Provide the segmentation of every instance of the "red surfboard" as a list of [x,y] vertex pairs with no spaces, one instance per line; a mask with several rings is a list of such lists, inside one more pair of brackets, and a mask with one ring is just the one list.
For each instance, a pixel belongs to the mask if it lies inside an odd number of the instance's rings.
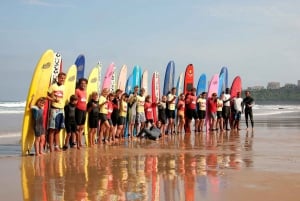
[[237,96],[237,92],[241,92],[242,90],[242,82],[240,76],[236,76],[233,81],[232,84],[230,91],[231,98],[233,98]]
[[[151,89],[152,91],[151,95],[152,99],[152,102],[155,103],[160,99],[160,89],[159,74],[158,72],[154,72],[152,78],[152,85]],[[154,106],[152,107],[153,113],[154,122],[156,122],[158,118],[157,115],[158,115],[157,112],[157,108],[158,107]]]
[[194,69],[193,64],[189,64],[186,68],[184,79],[184,94],[185,94],[189,91],[194,87]]
[[[184,78],[184,94],[187,94],[194,86],[194,69],[193,64],[188,64],[190,65],[187,65]],[[185,122],[186,122],[184,126],[185,132],[186,133],[191,133],[190,126],[188,124],[187,114],[185,114]]]
[[[231,99],[232,101],[234,97],[235,98],[237,96],[237,92],[240,92],[241,94],[242,88],[242,82],[240,76],[236,76],[233,81],[231,86],[230,93]],[[232,129],[233,119],[233,113],[231,112],[230,118],[229,122],[230,120],[230,125]],[[231,100],[231,105],[231,107],[233,103]]]

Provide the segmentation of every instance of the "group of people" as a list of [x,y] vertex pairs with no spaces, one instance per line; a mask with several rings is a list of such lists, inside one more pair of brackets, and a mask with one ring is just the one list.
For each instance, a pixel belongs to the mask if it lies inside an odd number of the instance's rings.
[[[83,134],[88,135],[88,140],[87,144],[92,147],[97,143],[101,144],[124,139],[126,137],[146,137],[155,140],[162,136],[191,131],[191,123],[194,118],[195,132],[203,132],[204,130],[206,116],[208,115],[210,131],[218,130],[222,131],[232,129],[240,129],[239,125],[241,113],[245,110],[246,125],[248,129],[248,119],[250,119],[252,130],[254,126],[252,108],[255,100],[250,96],[250,92],[246,90],[246,97],[242,100],[240,91],[235,98],[231,99],[228,88],[219,98],[215,92],[211,97],[207,99],[207,93],[203,92],[197,97],[195,87],[186,94],[182,93],[177,98],[175,86],[167,95],[163,95],[160,100],[153,101],[150,95],[145,94],[145,89],[135,86],[131,94],[127,94],[118,88],[114,93],[107,88],[102,89],[100,95],[96,90],[92,93],[90,99],[87,97],[86,88],[88,84],[87,79],[83,78],[79,79],[77,87],[74,94],[68,97],[68,103],[64,103],[64,82],[67,75],[62,72],[58,74],[57,82],[49,87],[47,97],[39,97],[34,105],[30,102],[30,107],[32,111],[34,122],[35,142],[34,144],[36,155],[42,155],[44,150],[46,139],[46,130],[48,131],[47,138],[48,145],[50,152],[57,151],[61,151],[60,145],[60,130],[65,128],[66,134],[63,147],[64,151],[70,146],[79,149],[82,147],[82,138]],[[49,118],[47,129],[44,123],[43,110],[46,100],[50,101]],[[89,128],[88,133],[84,133],[85,124],[86,120]]]

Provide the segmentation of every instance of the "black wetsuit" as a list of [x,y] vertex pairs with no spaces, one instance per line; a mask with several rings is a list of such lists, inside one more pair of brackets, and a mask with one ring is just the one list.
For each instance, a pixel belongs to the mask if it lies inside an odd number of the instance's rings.
[[245,97],[243,100],[243,104],[245,107],[245,116],[246,126],[248,129],[248,118],[250,118],[250,120],[252,128],[254,127],[253,115],[252,106],[251,107],[248,105],[252,105],[254,103],[254,99],[252,97],[248,96],[249,97]]

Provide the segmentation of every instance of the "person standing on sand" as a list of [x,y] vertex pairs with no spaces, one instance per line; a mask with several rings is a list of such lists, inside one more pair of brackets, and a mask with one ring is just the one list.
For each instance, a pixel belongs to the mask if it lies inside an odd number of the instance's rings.
[[253,113],[252,108],[254,105],[254,100],[251,96],[250,91],[246,90],[248,91],[245,91],[245,96],[246,96],[243,100],[243,107],[245,114],[245,120],[247,129],[248,131],[248,118],[250,118],[250,120],[252,131],[254,128]]
[[126,123],[126,119],[128,108],[128,98],[129,98],[128,94],[125,93],[121,95],[121,97],[119,111],[117,126],[116,137],[117,135],[120,139],[122,135],[122,138],[126,136],[123,135],[125,134],[124,129]]
[[146,126],[145,125],[146,120],[144,107],[145,101],[145,89],[143,88],[141,88],[140,93],[141,94],[137,95],[137,107],[136,120],[137,126],[136,131],[137,135],[140,131],[142,129]]
[[222,113],[223,105],[224,93],[222,93],[220,97],[217,100],[217,130],[219,127],[221,133],[222,132],[224,131],[224,123]]
[[208,109],[207,107],[209,116],[210,129],[211,131],[215,131],[216,130],[217,114],[217,94],[215,93],[213,93],[211,97],[208,100]]
[[242,100],[240,92],[237,92],[237,96],[233,99],[233,107],[234,111],[233,118],[234,116],[233,124],[233,128],[237,130],[240,130],[240,122],[242,110],[243,107],[242,106],[243,98]]
[[175,113],[176,105],[175,107],[176,99],[177,98],[175,94],[176,94],[176,89],[174,86],[171,90],[171,93],[168,94],[167,99],[167,106],[168,106],[167,110],[168,120],[167,133],[171,135],[173,134],[174,128]]
[[223,128],[228,131],[229,129],[230,131],[229,126],[229,121],[231,108],[230,103],[231,99],[230,92],[229,88],[226,88],[223,98],[222,97],[223,103],[222,114],[224,122],[224,124]]
[[[128,114],[128,137],[132,137],[133,135],[134,128],[136,123],[136,119],[137,101],[137,97],[139,89],[139,87],[135,85],[133,93],[130,94],[128,102],[129,109]],[[121,137],[126,137],[122,135]]]
[[89,143],[92,148],[95,144],[95,135],[97,131],[99,120],[99,107],[98,94],[95,90],[91,95],[91,100],[88,102],[87,107],[87,112],[89,113],[88,120],[89,129],[88,134]]
[[88,83],[87,79],[83,78],[81,78],[78,83],[79,85],[79,87],[75,90],[75,94],[78,98],[77,105],[76,103],[75,115],[77,127],[77,131],[75,132],[79,133],[75,136],[78,136],[77,142],[79,149],[82,145],[82,138],[81,140],[84,131],[84,127],[86,119],[87,101],[86,87]]
[[184,93],[181,93],[179,97],[180,97],[177,104],[177,117],[178,121],[177,132],[179,134],[183,132],[185,121],[185,97]]
[[197,112],[197,103],[196,88],[192,88],[191,93],[187,94],[186,101],[186,107],[187,122],[188,120],[187,125],[189,129],[187,130],[190,130],[192,119],[194,119],[195,123],[195,127],[194,131],[197,132],[198,132],[198,128],[199,120]]
[[[48,126],[49,130],[49,142],[50,152],[53,152],[53,150],[57,151],[61,151],[59,147],[60,140],[59,139],[59,134],[61,129],[65,127],[64,122],[64,104],[63,100],[64,96],[64,91],[65,89],[64,84],[66,76],[66,74],[62,72],[58,73],[58,78],[57,82],[51,85],[48,90],[48,94],[47,99],[52,102],[51,103],[50,109],[49,124]],[[55,147],[53,147],[54,143],[55,141]]]
[[79,143],[79,133],[77,132],[76,113],[76,106],[78,101],[78,97],[75,95],[71,95],[69,101],[69,103],[65,105],[64,109],[65,119],[65,127],[67,135],[66,136],[64,143],[63,150],[67,150],[68,149],[68,145],[71,138],[71,147],[73,147],[75,146],[75,142],[77,142],[77,149],[80,149]]
[[158,119],[161,123],[162,127],[161,125],[161,132],[164,137],[165,133],[165,132],[167,120],[167,96],[165,95],[163,95],[161,99],[161,101],[159,101],[158,106]]
[[107,118],[108,110],[108,102],[107,97],[109,93],[109,89],[108,88],[104,88],[102,91],[101,95],[99,98],[99,119],[101,122],[99,136],[98,140],[98,144],[105,143],[107,129],[108,130],[110,129],[110,125]]
[[35,138],[34,145],[35,151],[35,155],[38,156],[44,154],[43,152],[45,141],[45,134],[44,121],[43,114],[44,110],[44,106],[46,98],[44,97],[42,97],[37,100],[35,105],[32,105],[32,100],[33,102],[34,94],[29,104],[29,108],[30,108],[32,112],[32,116],[34,123],[34,127],[33,127]]
[[112,115],[114,108],[113,99],[114,101],[115,95],[114,93],[109,93],[108,98],[107,96],[108,102],[108,108],[107,119],[110,125],[110,129],[106,131],[107,135],[107,138],[109,142],[112,141],[114,141],[115,137],[114,128],[112,120]]
[[114,99],[112,100],[113,106],[113,110],[111,115],[112,125],[113,132],[112,137],[113,135],[113,142],[115,139],[118,126],[118,121],[120,112],[121,96],[123,92],[121,89],[117,89],[115,93]]
[[207,98],[207,94],[206,92],[202,92],[198,99],[197,100],[198,114],[199,122],[198,129],[197,127],[198,132],[203,132],[204,130],[204,126],[206,115],[207,104],[206,102]]

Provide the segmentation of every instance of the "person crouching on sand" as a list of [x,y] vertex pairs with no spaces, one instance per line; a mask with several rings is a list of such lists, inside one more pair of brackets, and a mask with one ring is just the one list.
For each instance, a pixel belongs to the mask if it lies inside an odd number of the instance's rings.
[[43,151],[45,143],[45,133],[44,120],[43,116],[44,106],[46,99],[45,97],[42,97],[37,100],[35,105],[32,105],[32,100],[33,102],[34,94],[29,104],[29,106],[32,112],[32,116],[34,124],[33,131],[34,129],[35,141],[34,140],[35,155],[38,156],[44,154]]

